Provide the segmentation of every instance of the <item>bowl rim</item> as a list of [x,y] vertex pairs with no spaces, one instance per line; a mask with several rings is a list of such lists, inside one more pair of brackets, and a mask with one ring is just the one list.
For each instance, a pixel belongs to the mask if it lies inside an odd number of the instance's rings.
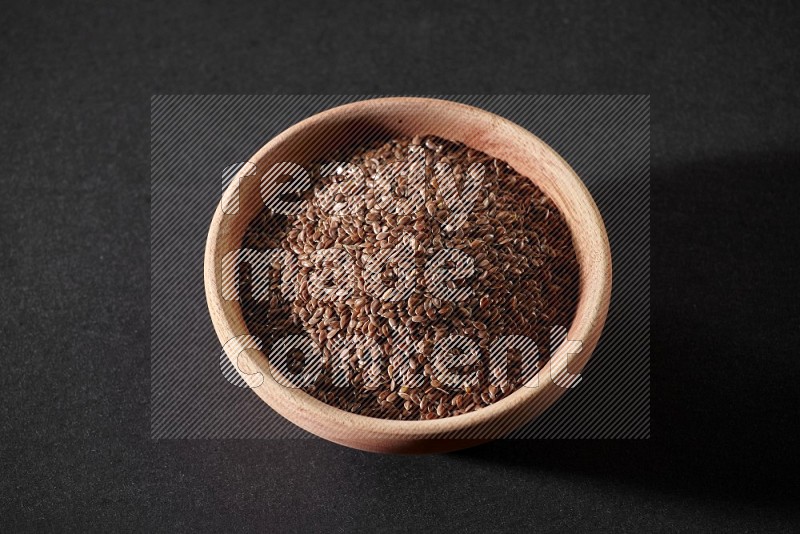
[[[534,134],[509,120],[482,109],[448,100],[416,97],[389,97],[361,100],[324,110],[289,127],[270,140],[247,160],[256,164],[278,147],[307,130],[357,110],[361,112],[377,111],[386,106],[444,106],[463,114],[467,114],[502,125],[536,145],[563,174],[560,179],[569,180],[587,223],[583,231],[592,230],[590,237],[596,248],[591,253],[591,265],[586,265],[587,257],[579,258],[581,285],[574,319],[568,330],[570,339],[576,334],[582,334],[583,349],[580,358],[569,360],[571,372],[580,372],[586,365],[597,343],[607,316],[611,287],[611,252],[603,220],[593,199],[578,175],[558,153]],[[537,373],[538,387],[521,387],[497,402],[469,413],[434,420],[405,420],[383,419],[352,413],[327,404],[301,390],[278,385],[266,372],[261,385],[251,388],[272,408],[298,426],[327,439],[359,448],[375,449],[369,442],[376,439],[434,439],[484,425],[495,418],[513,410],[519,411],[553,388],[543,387],[542,382],[551,383],[551,363],[558,357],[565,357],[565,342]],[[243,358],[249,368],[264,372],[263,364],[230,340],[243,335],[235,328],[243,323],[240,312],[238,319],[225,312],[219,287],[217,259],[220,242],[229,223],[223,209],[238,191],[236,186],[247,170],[242,168],[225,190],[216,208],[209,228],[204,257],[204,276],[206,299],[216,333],[235,369],[244,378],[244,374],[237,364]],[[569,225],[574,250],[579,253],[573,227]],[[586,274],[586,269],[599,269],[599,273],[593,277]],[[555,391],[555,398],[542,409],[550,407],[563,392]],[[597,285],[590,291],[584,285],[584,279]],[[309,421],[318,421],[322,427],[309,425]],[[576,325],[582,326],[579,332],[572,332]],[[564,208],[551,198],[562,213]],[[540,187],[534,178],[527,177]],[[580,318],[580,310],[586,310]]]

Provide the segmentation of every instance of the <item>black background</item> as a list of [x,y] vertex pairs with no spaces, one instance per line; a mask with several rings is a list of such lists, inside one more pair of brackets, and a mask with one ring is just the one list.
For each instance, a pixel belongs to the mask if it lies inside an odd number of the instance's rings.
[[[788,2],[653,5],[630,2],[444,4],[407,2],[373,3],[345,9],[330,3],[311,6],[299,2],[255,2],[238,7],[222,3],[131,4],[18,2],[0,12],[0,130],[2,137],[0,216],[2,273],[0,407],[0,524],[4,530],[186,529],[295,531],[448,530],[788,531],[798,528],[797,437],[800,367],[795,349],[800,333],[794,266],[798,253],[795,183],[800,169],[796,63],[800,17]],[[652,439],[645,441],[501,441],[451,455],[424,457],[377,456],[318,441],[154,441],[149,439],[149,106],[152,93],[274,93],[631,93],[652,95],[651,262]]]

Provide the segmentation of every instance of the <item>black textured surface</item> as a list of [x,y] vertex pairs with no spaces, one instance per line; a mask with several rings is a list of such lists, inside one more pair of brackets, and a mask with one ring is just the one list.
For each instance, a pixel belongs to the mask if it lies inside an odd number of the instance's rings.
[[[138,2],[123,10],[110,4],[17,2],[0,12],[0,128],[3,144],[0,172],[6,192],[0,196],[2,299],[0,438],[0,521],[4,530],[194,529],[211,530],[443,530],[512,529],[654,531],[790,531],[797,528],[798,364],[794,349],[800,336],[795,286],[797,174],[800,169],[796,63],[800,17],[788,2],[705,7],[686,2],[666,9],[634,2],[494,3],[468,10],[437,3],[372,3],[346,12],[329,3],[311,10],[302,2],[232,5],[184,2],[168,8]],[[149,104],[152,93],[482,93],[646,93],[652,95],[652,439],[639,442],[555,441],[498,442],[452,455],[429,457],[385,457],[352,451],[320,441],[150,441],[149,436],[149,153]]]

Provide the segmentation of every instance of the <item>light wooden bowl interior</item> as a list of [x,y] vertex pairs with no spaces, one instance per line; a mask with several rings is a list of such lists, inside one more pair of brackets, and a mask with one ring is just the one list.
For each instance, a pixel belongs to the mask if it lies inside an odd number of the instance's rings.
[[237,176],[239,210],[234,214],[225,214],[222,208],[236,201],[236,189],[232,186],[224,194],[211,223],[206,249],[204,274],[208,305],[215,330],[226,352],[245,379],[262,374],[261,384],[252,389],[273,409],[297,425],[321,437],[351,447],[375,452],[420,453],[454,450],[501,437],[538,416],[568,390],[551,380],[550,365],[567,349],[565,345],[541,368],[537,387],[523,387],[498,402],[468,414],[428,421],[403,421],[378,419],[354,414],[329,406],[298,389],[286,388],[273,380],[265,354],[233,339],[248,333],[238,301],[224,300],[221,293],[221,257],[240,246],[248,224],[263,206],[259,192],[259,177],[276,162],[293,162],[304,166],[322,160],[343,146],[354,147],[370,139],[433,135],[460,142],[509,163],[519,174],[529,177],[558,206],[570,229],[580,269],[580,296],[574,320],[568,331],[568,339],[582,341],[582,351],[569,356],[569,373],[577,374],[584,368],[598,342],[607,314],[611,288],[611,255],[604,224],[596,206],[580,178],[558,154],[530,132],[489,112],[447,101],[416,98],[389,98],[363,101],[335,108],[306,119],[275,137],[249,160],[258,168],[251,176]]

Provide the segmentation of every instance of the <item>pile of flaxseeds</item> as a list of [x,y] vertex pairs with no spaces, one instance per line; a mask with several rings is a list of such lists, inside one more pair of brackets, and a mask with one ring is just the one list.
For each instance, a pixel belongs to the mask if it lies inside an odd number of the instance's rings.
[[[275,215],[265,208],[249,227],[242,245],[257,249],[276,247],[294,254],[297,266],[293,301],[283,300],[276,284],[270,298],[259,300],[242,296],[242,308],[249,331],[265,341],[268,354],[270,341],[289,334],[308,334],[322,354],[318,376],[302,388],[315,398],[343,410],[373,417],[409,420],[442,418],[470,412],[498,401],[520,387],[538,368],[528,352],[510,350],[502,370],[489,358],[492,344],[507,336],[526,336],[538,346],[539,364],[548,357],[550,328],[571,325],[578,297],[578,269],[570,233],[559,211],[528,178],[520,175],[503,162],[461,144],[430,137],[397,140],[351,154],[345,163],[322,164],[313,174],[312,188],[305,194],[305,209],[297,215]],[[472,356],[462,350],[455,382],[434,354],[434,347],[446,347],[453,337],[468,338]],[[250,273],[243,273],[242,288],[248,288]]]

